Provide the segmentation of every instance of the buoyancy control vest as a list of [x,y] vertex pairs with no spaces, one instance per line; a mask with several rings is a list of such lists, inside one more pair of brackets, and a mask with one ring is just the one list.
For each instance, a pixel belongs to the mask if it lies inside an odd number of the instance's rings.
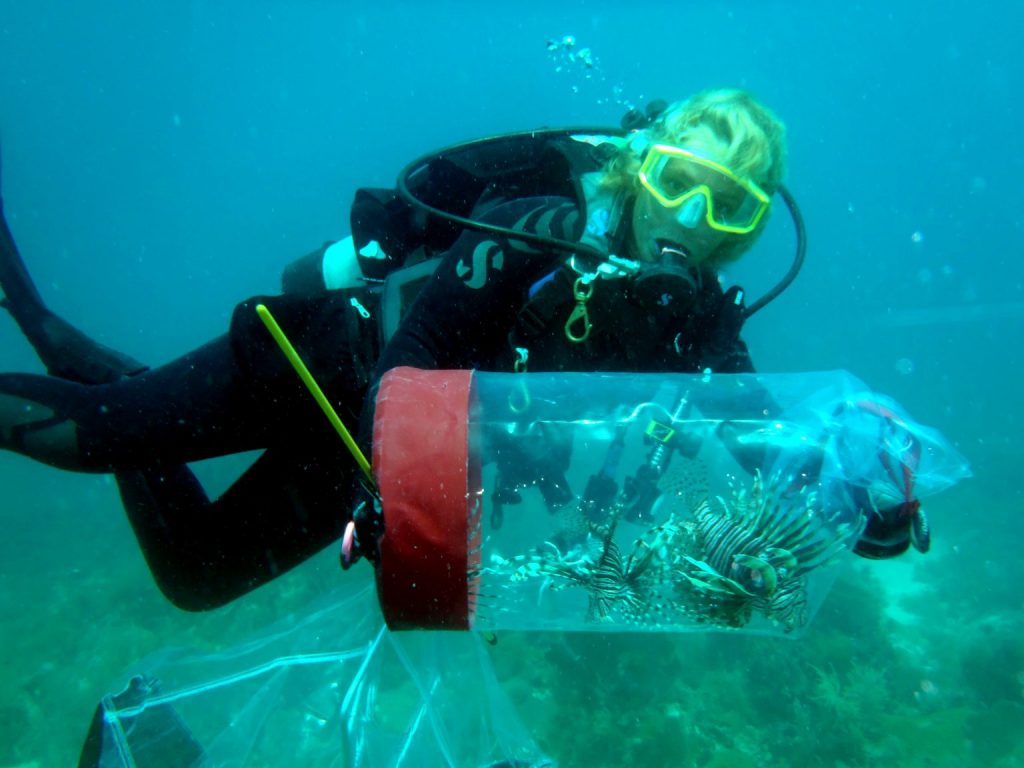
[[440,258],[465,230],[479,225],[487,212],[506,201],[528,197],[559,196],[582,201],[581,178],[603,166],[623,139],[622,132],[566,130],[508,134],[458,145],[421,158],[405,168],[395,189],[361,188],[356,192],[350,215],[351,236],[335,243],[330,243],[287,266],[281,279],[284,293],[302,293],[331,289],[363,287],[377,306],[383,340],[390,338],[409,305],[438,264]]
[[[286,293],[359,287],[378,310],[382,342],[386,343],[443,254],[466,229],[482,231],[547,248],[559,248],[589,269],[596,269],[609,255],[586,237],[576,243],[482,222],[486,212],[506,201],[526,197],[561,196],[581,202],[588,198],[582,187],[584,177],[601,169],[630,136],[630,131],[605,128],[544,129],[507,134],[457,144],[413,161],[400,173],[396,189],[366,188],[358,190],[350,212],[351,235],[338,243],[329,244],[287,266],[281,280]],[[740,307],[741,322],[778,296],[797,276],[804,260],[807,239],[797,202],[781,184],[777,191],[787,205],[796,227],[797,247],[791,267],[779,283],[752,304]]]

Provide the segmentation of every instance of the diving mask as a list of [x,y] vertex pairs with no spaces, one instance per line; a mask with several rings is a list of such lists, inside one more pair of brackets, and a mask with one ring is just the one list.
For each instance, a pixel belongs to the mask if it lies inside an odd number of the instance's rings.
[[666,209],[679,209],[680,222],[691,228],[696,222],[693,218],[702,214],[708,226],[716,230],[734,234],[748,234],[756,228],[770,206],[770,197],[755,183],[736,174],[725,166],[680,147],[656,143],[649,150],[638,173],[641,184]]

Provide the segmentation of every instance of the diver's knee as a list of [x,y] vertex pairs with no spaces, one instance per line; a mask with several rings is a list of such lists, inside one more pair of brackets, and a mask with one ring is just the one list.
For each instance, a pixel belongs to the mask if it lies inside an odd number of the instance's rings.
[[155,582],[162,595],[173,605],[180,610],[192,613],[204,612],[223,607],[233,600],[234,596],[226,596],[220,595],[208,589],[206,585],[199,583],[183,571],[167,572],[160,573],[151,570]]
[[238,574],[225,573],[222,569],[186,556],[182,558],[150,557],[155,553],[143,551],[155,583],[164,597],[178,609],[193,613],[204,612],[224,607],[261,585],[264,580],[250,581],[238,578]]

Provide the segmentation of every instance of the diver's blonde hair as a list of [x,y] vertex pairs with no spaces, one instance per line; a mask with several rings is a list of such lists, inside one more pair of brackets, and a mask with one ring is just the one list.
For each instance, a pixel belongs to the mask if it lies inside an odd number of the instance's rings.
[[[670,104],[650,126],[639,132],[605,167],[601,186],[616,193],[625,192],[634,195],[640,191],[638,173],[646,147],[659,143],[715,149],[715,160],[753,181],[771,196],[778,189],[784,175],[786,158],[785,127],[778,117],[749,93],[738,89],[714,89],[699,93],[686,100]],[[752,234],[730,236],[712,256],[709,265],[715,267],[735,260],[754,243],[768,220],[766,215]]]

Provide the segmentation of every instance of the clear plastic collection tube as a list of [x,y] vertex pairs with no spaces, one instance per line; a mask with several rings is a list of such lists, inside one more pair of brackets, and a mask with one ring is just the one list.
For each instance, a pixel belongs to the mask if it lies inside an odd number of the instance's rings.
[[381,495],[384,526],[377,580],[384,616],[392,628],[638,631],[687,631],[720,629],[789,634],[804,627],[816,611],[875,505],[934,493],[968,473],[964,461],[938,434],[908,420],[896,407],[844,372],[790,375],[503,374],[399,368],[386,374],[377,397],[373,464]]

